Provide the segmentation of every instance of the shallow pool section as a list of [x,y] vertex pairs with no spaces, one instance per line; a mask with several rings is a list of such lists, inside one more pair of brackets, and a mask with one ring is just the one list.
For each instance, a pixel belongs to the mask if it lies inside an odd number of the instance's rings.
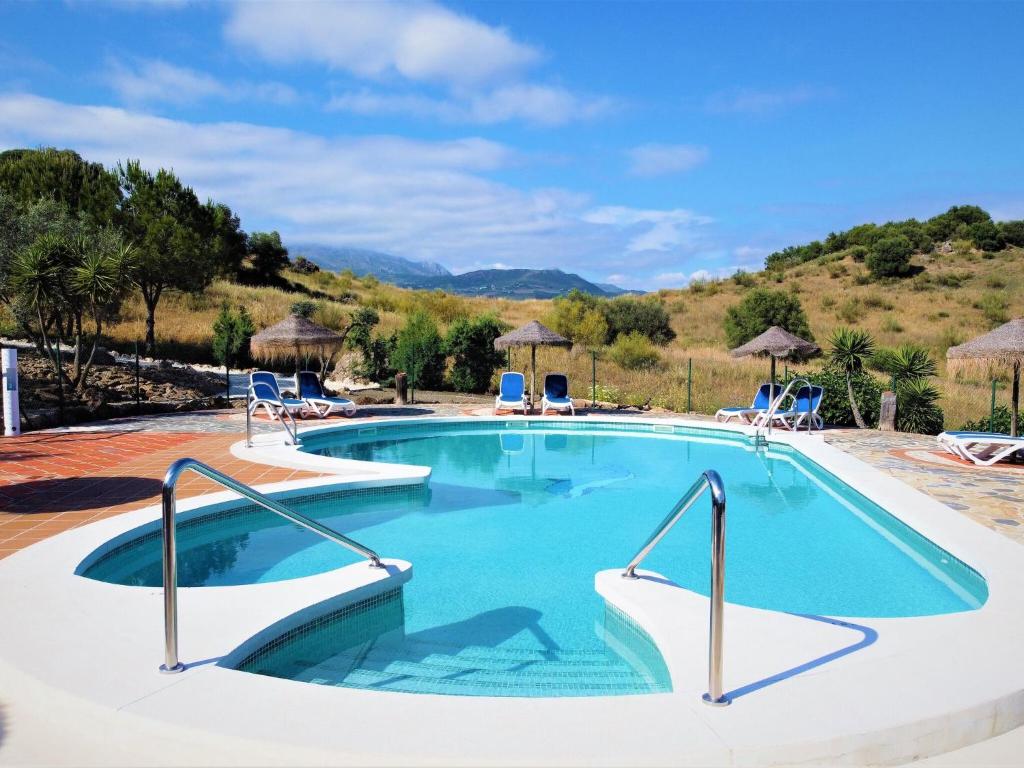
[[[380,552],[412,562],[415,576],[390,603],[379,603],[321,622],[242,665],[247,670],[313,682],[400,691],[494,695],[596,695],[664,691],[669,686],[663,663],[644,633],[607,609],[592,585],[597,571],[623,566],[700,472],[710,468],[721,473],[728,496],[726,597],[729,602],[794,613],[848,617],[908,617],[964,611],[979,607],[987,597],[985,582],[977,573],[797,453],[783,446],[755,453],[742,437],[713,429],[581,421],[452,422],[355,428],[306,434],[304,450],[341,458],[431,466],[430,486],[321,492],[288,500],[288,504]],[[179,533],[179,579],[182,586],[212,586],[281,580],[318,573],[354,562],[356,556],[257,507],[239,505],[184,517]],[[694,592],[708,594],[710,506],[704,498],[663,541],[644,564]],[[160,539],[156,525],[131,533],[83,563],[83,575],[117,584],[160,585]]]

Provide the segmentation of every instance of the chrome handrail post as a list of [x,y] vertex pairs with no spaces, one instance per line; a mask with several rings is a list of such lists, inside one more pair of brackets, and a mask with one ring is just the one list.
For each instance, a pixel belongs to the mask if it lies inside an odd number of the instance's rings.
[[693,505],[708,485],[706,476],[702,475],[693,484],[656,528],[647,541],[636,554],[622,574],[623,578],[636,579],[635,570],[640,564],[675,524]]
[[163,578],[164,633],[165,645],[165,660],[159,671],[165,673],[176,673],[185,670],[178,658],[177,597],[176,528],[175,522],[176,508],[175,487],[179,475],[187,466],[188,459],[182,459],[175,462],[169,467],[164,479],[162,488]]
[[252,409],[247,396],[246,403],[246,440],[245,444],[247,448],[252,448],[251,437],[251,423]]
[[726,706],[731,702],[723,693],[723,656],[724,632],[725,576],[726,551],[725,546],[726,522],[726,501],[724,487],[719,474],[711,469],[703,473],[711,492],[712,506],[711,551],[711,586],[710,595],[708,691],[703,698],[704,702],[713,706]]
[[191,458],[181,458],[172,463],[165,474],[162,487],[163,580],[165,653],[165,662],[160,668],[160,672],[175,673],[185,670],[178,657],[176,549],[176,510],[175,487],[180,476],[185,470],[190,470],[211,480],[263,508],[367,558],[372,568],[385,568],[376,552],[313,519],[294,511],[203,463]]

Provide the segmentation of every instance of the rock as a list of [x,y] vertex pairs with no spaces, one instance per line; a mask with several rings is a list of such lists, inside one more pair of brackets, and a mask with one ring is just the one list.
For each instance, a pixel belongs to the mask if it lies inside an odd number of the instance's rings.
[[98,347],[93,356],[93,365],[114,365],[116,361],[113,355],[109,351],[102,347]]

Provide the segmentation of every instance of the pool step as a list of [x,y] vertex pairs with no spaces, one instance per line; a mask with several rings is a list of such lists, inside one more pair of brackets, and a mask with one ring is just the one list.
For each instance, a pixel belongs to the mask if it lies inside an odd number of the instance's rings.
[[556,695],[560,696],[613,695],[649,692],[660,689],[657,682],[631,668],[612,653],[604,651],[549,651],[518,648],[464,647],[414,641],[389,640],[365,643],[319,660],[297,658],[274,666],[273,670],[252,670],[319,684],[393,691],[445,693],[457,695]]

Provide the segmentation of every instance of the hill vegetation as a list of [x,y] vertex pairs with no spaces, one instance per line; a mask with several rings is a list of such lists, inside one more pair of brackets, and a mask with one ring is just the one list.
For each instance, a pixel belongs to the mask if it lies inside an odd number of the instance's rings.
[[[576,342],[573,350],[539,349],[538,362],[542,369],[568,372],[574,396],[591,396],[591,353],[597,355],[599,399],[710,413],[722,405],[747,402],[767,374],[767,361],[732,359],[727,352],[773,322],[833,350],[841,328],[869,335],[874,352],[842,368],[834,357],[790,364],[825,381],[834,395],[825,415],[838,424],[856,421],[846,397],[852,389],[866,424],[877,419],[876,393],[900,380],[892,355],[930,361],[904,378],[936,392],[900,388],[902,400],[939,407],[938,422],[953,427],[988,419],[990,377],[956,380],[945,374],[945,350],[1024,312],[1024,222],[995,222],[977,206],[959,206],[924,222],[867,224],[768,256],[765,271],[700,282],[647,296],[609,298],[580,290],[551,300],[457,296],[444,290],[404,289],[370,276],[328,271],[308,258],[292,258],[276,233],[245,233],[227,205],[213,201],[203,203],[169,171],[150,172],[130,163],[110,172],[65,150],[19,151],[0,154],[0,333],[33,339],[45,351],[46,339],[76,340],[86,354],[94,343],[127,351],[134,342],[151,336],[157,354],[190,362],[210,362],[227,357],[244,364],[244,346],[236,337],[281,320],[299,301],[318,323],[350,334],[343,364],[371,378],[386,379],[397,367],[418,367],[431,385],[480,390],[495,381],[486,372],[501,364],[478,354],[503,329],[539,319]],[[937,412],[924,408],[919,423],[907,427],[934,430]],[[512,351],[511,365],[522,369],[526,353]],[[1005,400],[1005,384],[999,383],[998,400]]]

